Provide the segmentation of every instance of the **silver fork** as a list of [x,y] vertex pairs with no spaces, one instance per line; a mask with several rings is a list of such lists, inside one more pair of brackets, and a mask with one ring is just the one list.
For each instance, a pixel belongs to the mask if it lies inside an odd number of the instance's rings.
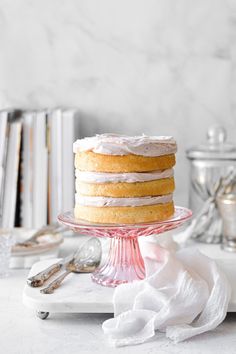
[[58,224],[52,224],[43,227],[35,232],[31,237],[24,241],[15,243],[15,246],[27,247],[33,244],[37,244],[38,242],[37,240],[39,236],[40,236],[44,235],[48,233],[53,234],[64,231],[67,229],[66,227]]

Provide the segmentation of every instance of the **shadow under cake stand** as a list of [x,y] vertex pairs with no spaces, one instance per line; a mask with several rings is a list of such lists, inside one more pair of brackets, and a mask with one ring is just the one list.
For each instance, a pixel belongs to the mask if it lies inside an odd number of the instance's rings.
[[175,214],[169,219],[164,221],[135,224],[107,224],[91,223],[74,218],[73,212],[67,212],[58,216],[59,222],[65,225],[74,231],[86,235],[98,237],[106,237],[111,238],[110,249],[106,262],[92,273],[91,277],[94,282],[101,285],[111,287],[115,287],[120,284],[134,281],[144,279],[145,275],[145,271],[144,262],[139,248],[138,237],[143,236],[148,236],[165,232],[176,228],[180,226],[192,216],[191,210],[183,207],[175,206]]

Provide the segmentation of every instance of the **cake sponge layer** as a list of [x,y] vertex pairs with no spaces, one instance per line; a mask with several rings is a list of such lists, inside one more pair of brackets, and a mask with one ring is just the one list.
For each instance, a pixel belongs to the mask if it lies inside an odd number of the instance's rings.
[[172,201],[168,203],[160,204],[146,206],[130,207],[96,207],[76,205],[74,210],[75,218],[80,219],[86,220],[90,222],[103,223],[108,223],[127,224],[147,222],[162,221],[167,219],[174,214],[174,205]]
[[91,196],[117,197],[132,197],[153,196],[164,195],[173,193],[175,188],[174,177],[170,178],[166,178],[152,181],[143,182],[127,183],[123,182],[119,183],[106,183],[98,184],[86,183],[76,180],[76,190],[79,194]]
[[137,155],[106,155],[95,153],[91,151],[84,152],[80,152],[75,154],[75,168],[84,171],[107,172],[115,172],[119,173],[126,172],[142,172],[158,170],[163,170],[171,168],[175,165],[175,155],[173,154],[155,157],[148,157]]

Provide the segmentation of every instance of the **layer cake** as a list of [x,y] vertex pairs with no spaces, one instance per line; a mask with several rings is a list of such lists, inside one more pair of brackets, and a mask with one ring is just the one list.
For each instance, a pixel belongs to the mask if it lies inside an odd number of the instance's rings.
[[113,223],[126,224],[159,221],[164,220],[172,216],[174,212],[173,193],[175,187],[174,180],[173,167],[175,164],[175,154],[177,149],[175,140],[171,137],[167,136],[155,136],[149,137],[144,135],[132,137],[113,134],[104,134],[77,140],[73,145],[73,150],[75,154],[76,184],[75,206],[74,213],[76,218],[98,223]]

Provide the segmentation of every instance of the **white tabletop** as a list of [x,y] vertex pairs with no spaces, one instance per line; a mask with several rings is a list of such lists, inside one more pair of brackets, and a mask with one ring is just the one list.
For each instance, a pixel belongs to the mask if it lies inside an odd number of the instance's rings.
[[[111,314],[51,314],[48,319],[43,321],[36,317],[33,311],[23,306],[22,301],[22,292],[28,272],[28,270],[12,270],[10,277],[6,279],[0,279],[0,353],[13,354],[47,354],[51,353],[64,354],[77,354],[92,353],[103,354],[106,352],[110,354],[115,353],[133,353],[137,354],[142,353],[149,354],[153,353],[164,354],[186,354],[209,354],[207,353],[221,354],[226,352],[230,354],[236,353],[236,313],[229,314],[224,322],[217,328],[213,331],[204,334],[187,341],[177,344],[172,343],[169,339],[166,339],[164,334],[159,333],[151,341],[138,346],[118,348],[114,348],[110,347],[103,333],[101,325],[103,321],[110,318]],[[72,244],[79,242],[75,239],[67,239],[62,247],[62,255],[69,252]]]

